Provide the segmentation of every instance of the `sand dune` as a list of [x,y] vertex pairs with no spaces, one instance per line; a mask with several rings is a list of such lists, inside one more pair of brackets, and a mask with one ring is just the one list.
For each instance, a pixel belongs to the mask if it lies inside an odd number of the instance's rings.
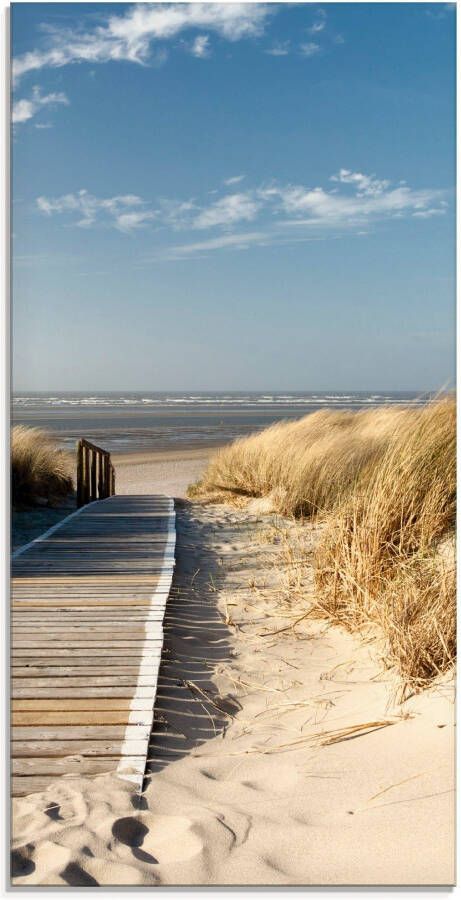
[[[304,620],[293,628],[297,610],[280,602],[279,542],[267,539],[272,518],[217,506],[203,507],[185,502],[178,504],[178,564],[166,618],[166,636],[154,729],[149,756],[150,775],[145,793],[138,798],[127,785],[103,775],[93,779],[61,778],[44,793],[14,800],[14,885],[58,885],[407,884],[445,884],[453,882],[454,850],[453,766],[453,685],[447,681],[397,707],[394,703],[395,679],[380,667],[376,644],[362,642],[326,624]],[[303,533],[314,543],[315,530]]]

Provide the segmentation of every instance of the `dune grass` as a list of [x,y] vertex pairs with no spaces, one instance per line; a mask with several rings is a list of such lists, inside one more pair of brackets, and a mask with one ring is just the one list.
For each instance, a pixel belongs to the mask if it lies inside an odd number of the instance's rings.
[[13,506],[34,505],[45,500],[53,502],[68,495],[73,489],[73,482],[71,472],[71,460],[68,454],[58,449],[50,436],[40,429],[23,426],[16,426],[12,429],[11,446],[11,485]]
[[295,422],[279,423],[255,435],[237,441],[217,453],[201,481],[191,492],[197,497],[270,497],[273,508],[281,513],[323,522],[323,527],[315,555],[316,598],[314,611],[354,631],[371,622],[386,638],[388,664],[397,666],[406,683],[420,686],[452,665],[455,653],[455,587],[454,562],[455,492],[455,399],[442,398],[421,407],[396,407],[374,408],[361,412],[321,411]]

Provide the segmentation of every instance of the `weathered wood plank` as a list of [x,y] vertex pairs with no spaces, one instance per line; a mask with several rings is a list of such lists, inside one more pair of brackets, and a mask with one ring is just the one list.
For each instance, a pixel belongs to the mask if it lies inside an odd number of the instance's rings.
[[48,757],[57,757],[77,755],[90,756],[140,756],[146,754],[146,741],[140,740],[121,741],[101,740],[42,741],[25,740],[27,741],[11,741],[11,754],[13,758],[37,757],[41,756]]
[[[38,776],[50,775],[55,777],[64,774],[87,775],[94,775],[115,770],[119,762],[119,756],[92,757],[74,756],[65,756],[63,757],[38,757],[12,758],[11,763],[11,771],[13,776]],[[144,769],[144,758],[139,755],[138,760],[139,771]]]
[[130,698],[135,696],[142,697],[148,697],[152,696],[152,689],[147,687],[125,686],[127,687],[91,687],[79,688],[75,687],[43,688],[32,687],[28,688],[17,688],[13,686],[11,692],[11,697],[19,699],[24,697],[30,699],[34,697],[41,698],[64,698],[85,697],[89,698],[98,697],[119,697]]
[[[114,652],[121,649],[134,650],[136,655],[140,655],[143,646],[154,647],[162,646],[162,638],[158,637],[141,637],[128,640],[111,640],[110,650]],[[86,638],[76,638],[73,640],[59,640],[59,645],[62,650],[74,650],[78,653],[83,650],[88,649],[107,649],[107,640],[105,640],[104,635],[100,635],[98,640],[94,634],[93,640]],[[13,655],[18,655],[16,651],[48,649],[53,649],[56,645],[56,641],[51,636],[47,639],[26,640],[18,639],[13,642]]]
[[57,726],[74,725],[82,726],[129,725],[151,725],[152,717],[152,711],[146,710],[132,711],[128,708],[117,710],[59,710],[55,711],[39,709],[32,711],[12,712],[11,721],[12,726],[37,726],[40,732],[47,726],[53,725]]
[[126,739],[144,741],[149,739],[150,733],[150,723],[144,724],[106,724],[102,725],[86,724],[70,725],[18,726],[12,727],[12,741],[18,743],[24,741],[33,741],[56,742],[58,749],[62,742],[70,741],[95,740],[109,741]]
[[[17,666],[12,669],[12,676],[16,678],[19,677],[38,678],[46,676],[56,678],[71,676],[82,677],[82,666],[49,666],[45,664],[49,661],[44,661],[44,666]],[[84,666],[85,675],[91,676],[95,675],[98,676],[111,675],[114,681],[120,675],[129,675],[148,674],[156,670],[155,664],[148,667],[138,665],[135,660],[135,664],[131,666]]]
[[[27,665],[37,667],[41,665],[46,666],[56,666],[69,665],[83,667],[94,666],[100,663],[102,665],[108,665],[108,657],[94,653],[90,656],[77,656],[74,654],[65,656],[53,657],[49,657],[46,655],[39,657],[15,657],[11,659],[11,663],[13,675],[16,667],[24,667]],[[157,665],[161,655],[160,649],[154,652],[150,652],[148,656],[143,654],[143,662],[146,666],[150,662]],[[130,660],[133,665],[136,664],[137,656],[124,656],[122,655],[117,657],[117,661],[114,666],[121,664],[128,664]]]
[[[31,658],[47,658],[50,653],[50,649],[56,657],[61,657],[71,659],[80,655],[85,655],[85,649],[91,649],[91,647],[82,647],[78,648],[73,644],[71,648],[67,647],[57,646],[52,643],[49,649],[43,647],[33,648],[12,648],[12,657]],[[134,645],[131,647],[115,647],[109,648],[102,646],[95,649],[95,656],[102,658],[123,657],[140,657],[142,647]],[[152,641],[154,652],[156,647],[160,648],[161,642]],[[70,649],[74,650],[71,654]]]
[[133,700],[129,698],[90,698],[90,699],[78,697],[70,700],[54,698],[50,699],[12,699],[12,711],[47,711],[92,710],[98,712],[106,710],[147,710],[152,708],[152,699],[150,698]]
[[[13,690],[21,688],[29,688],[54,687],[58,688],[77,687],[87,687],[89,680],[87,676],[78,677],[67,676],[63,677],[36,677],[32,678],[26,677],[13,677]],[[116,681],[117,686],[135,686],[140,684],[146,687],[156,687],[157,675],[153,673],[150,675],[143,675],[138,677],[135,675],[117,675],[116,680],[113,675],[97,676],[91,676],[91,685],[95,687],[100,686],[112,687]]]

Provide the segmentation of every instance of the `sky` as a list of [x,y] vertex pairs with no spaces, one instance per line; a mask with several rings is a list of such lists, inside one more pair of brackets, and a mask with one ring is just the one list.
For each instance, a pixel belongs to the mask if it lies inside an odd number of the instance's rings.
[[113,3],[33,3],[12,5],[12,269],[13,373],[15,390],[434,390],[453,382],[455,356],[455,7],[445,3],[260,3]]

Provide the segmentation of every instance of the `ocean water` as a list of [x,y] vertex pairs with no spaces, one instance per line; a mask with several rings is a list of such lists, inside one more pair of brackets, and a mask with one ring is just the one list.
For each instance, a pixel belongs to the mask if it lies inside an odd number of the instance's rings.
[[389,404],[412,405],[425,403],[430,395],[426,393],[391,392],[208,392],[143,392],[46,393],[31,392],[14,394],[12,401],[12,423],[44,428],[51,432],[63,447],[70,449],[80,437],[84,437],[114,453],[144,452],[165,450],[207,448],[217,446],[281,420],[293,420],[324,408],[357,409]]

